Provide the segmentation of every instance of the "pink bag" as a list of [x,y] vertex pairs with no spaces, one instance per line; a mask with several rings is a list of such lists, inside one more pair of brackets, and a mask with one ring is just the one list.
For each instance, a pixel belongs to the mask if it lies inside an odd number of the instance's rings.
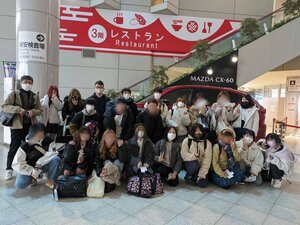
[[151,196],[155,194],[159,194],[163,193],[163,186],[161,182],[160,174],[158,173],[157,173],[152,175],[144,174],[139,175],[131,177],[128,182],[127,189],[128,194],[130,194],[146,198],[150,198]]

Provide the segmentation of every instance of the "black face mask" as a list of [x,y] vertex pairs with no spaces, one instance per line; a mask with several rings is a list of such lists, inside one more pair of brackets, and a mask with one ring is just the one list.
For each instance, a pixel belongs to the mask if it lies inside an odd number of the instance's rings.
[[250,102],[243,101],[240,103],[242,108],[246,109],[251,107],[251,106]]

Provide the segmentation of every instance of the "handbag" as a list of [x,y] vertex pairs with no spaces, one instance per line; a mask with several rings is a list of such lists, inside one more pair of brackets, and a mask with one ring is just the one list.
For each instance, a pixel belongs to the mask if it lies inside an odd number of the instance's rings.
[[[12,113],[4,112],[3,109],[0,113],[0,122],[1,122],[3,126],[12,127],[13,125],[13,121],[14,119],[16,114]],[[15,105],[16,99],[16,93],[14,93],[14,101],[13,105]]]
[[149,198],[153,195],[155,194],[159,194],[163,193],[163,186],[161,182],[161,178],[159,173],[157,173],[152,175],[146,174],[142,174],[131,177],[128,182],[127,186],[127,190],[128,194],[134,195],[145,198]]
[[86,197],[87,191],[87,179],[85,175],[68,176],[60,175],[54,184],[53,195],[55,199],[62,198],[85,197]]
[[104,197],[105,183],[102,179],[103,178],[98,177],[95,173],[93,175],[88,181],[87,196],[89,197],[102,198]]

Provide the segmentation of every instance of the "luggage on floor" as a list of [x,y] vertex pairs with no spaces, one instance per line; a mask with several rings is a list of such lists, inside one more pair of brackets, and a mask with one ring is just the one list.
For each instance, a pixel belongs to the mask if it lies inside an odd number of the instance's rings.
[[85,175],[68,176],[60,175],[54,185],[53,194],[55,199],[61,198],[86,197],[87,193],[87,179]]
[[127,186],[127,190],[128,194],[130,194],[146,198],[150,198],[151,196],[155,194],[159,194],[163,193],[163,186],[161,182],[160,174],[158,173],[152,175],[146,174],[142,174],[131,177],[128,182]]
[[94,173],[93,175],[88,181],[87,196],[90,197],[100,198],[104,197],[105,186],[105,182],[99,177]]

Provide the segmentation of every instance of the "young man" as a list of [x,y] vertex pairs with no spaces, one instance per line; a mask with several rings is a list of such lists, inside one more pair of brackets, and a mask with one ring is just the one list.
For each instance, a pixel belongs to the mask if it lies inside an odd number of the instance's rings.
[[135,122],[135,120],[139,112],[135,103],[134,102],[134,101],[131,95],[131,90],[128,88],[123,88],[121,91],[121,96],[125,98],[127,102],[127,106],[131,111]]
[[26,138],[26,142],[22,143],[15,156],[12,165],[13,169],[17,172],[17,176],[16,180],[15,185],[17,189],[23,189],[29,186],[36,184],[38,179],[42,173],[47,173],[47,177],[48,179],[45,186],[53,190],[53,185],[60,173],[61,167],[61,160],[54,151],[50,151],[54,144],[50,138],[46,137],[46,127],[41,123],[37,123],[32,125],[29,129],[29,133]]
[[104,93],[104,83],[100,80],[99,80],[95,82],[94,87],[95,91],[93,95],[88,98],[93,98],[95,101],[95,109],[102,117],[105,111],[106,103],[110,101],[110,97],[109,99]]
[[11,129],[11,141],[9,151],[7,157],[7,163],[5,179],[8,180],[12,179],[13,172],[12,167],[12,163],[16,153],[21,144],[21,142],[25,140],[26,135],[28,134],[29,128],[32,124],[36,123],[36,116],[40,115],[42,111],[40,102],[39,95],[32,92],[33,80],[32,76],[21,76],[20,83],[22,89],[14,91],[7,97],[2,106],[3,111],[9,113],[13,113],[15,115]]

